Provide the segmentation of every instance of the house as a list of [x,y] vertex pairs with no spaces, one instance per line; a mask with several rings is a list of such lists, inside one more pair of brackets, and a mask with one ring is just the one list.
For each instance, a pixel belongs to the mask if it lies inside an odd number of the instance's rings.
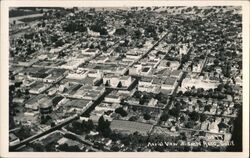
[[212,123],[209,123],[208,128],[209,131],[214,133],[218,133],[219,131],[218,123],[214,122],[210,122]]
[[200,129],[204,131],[207,131],[208,129],[208,125],[209,125],[207,121],[205,121],[201,123],[201,125]]
[[179,49],[179,53],[182,55],[184,55],[188,53],[188,48],[186,44],[184,44],[180,46]]
[[155,107],[158,101],[157,99],[151,98],[148,104],[149,107]]
[[140,99],[138,98],[132,97],[128,97],[130,98],[127,98],[126,102],[131,105],[138,105],[140,101]]

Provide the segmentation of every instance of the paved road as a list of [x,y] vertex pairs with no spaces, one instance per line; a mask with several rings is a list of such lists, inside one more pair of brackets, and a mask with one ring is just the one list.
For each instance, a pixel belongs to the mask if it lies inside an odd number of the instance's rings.
[[[168,113],[169,109],[172,104],[173,100],[174,101],[176,94],[176,93],[178,89],[178,87],[179,87],[187,72],[185,68],[184,70],[183,68],[182,73],[179,79],[178,80],[176,85],[175,86],[173,91],[167,104],[164,109],[165,112]],[[191,47],[188,52],[190,54],[193,49],[192,47]],[[159,119],[157,124],[160,124],[160,119]]]

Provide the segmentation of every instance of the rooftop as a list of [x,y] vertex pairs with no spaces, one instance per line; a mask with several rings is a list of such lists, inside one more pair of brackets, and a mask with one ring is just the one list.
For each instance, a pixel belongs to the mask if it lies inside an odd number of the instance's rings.
[[116,130],[123,131],[131,133],[138,132],[144,134],[146,134],[152,129],[153,125],[144,123],[135,122],[131,121],[119,120],[113,120],[111,123],[110,127],[112,130]]

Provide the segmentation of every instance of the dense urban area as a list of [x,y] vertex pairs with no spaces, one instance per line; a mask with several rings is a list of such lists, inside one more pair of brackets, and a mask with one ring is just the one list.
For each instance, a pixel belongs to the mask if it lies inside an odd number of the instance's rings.
[[106,8],[68,8],[28,7],[10,8],[9,13],[9,151],[80,152],[153,152],[186,151],[242,151],[242,18],[241,7],[231,6],[196,6],[190,7],[180,6],[143,7]]

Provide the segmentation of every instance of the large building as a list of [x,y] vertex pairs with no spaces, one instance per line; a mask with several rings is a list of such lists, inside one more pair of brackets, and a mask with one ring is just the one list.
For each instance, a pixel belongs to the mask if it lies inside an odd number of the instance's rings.
[[130,121],[118,120],[114,120],[112,121],[110,126],[111,130],[115,132],[115,131],[128,134],[132,134],[136,132],[138,132],[144,136],[147,136],[150,131],[152,130],[153,126],[154,125],[143,123],[136,122]]

